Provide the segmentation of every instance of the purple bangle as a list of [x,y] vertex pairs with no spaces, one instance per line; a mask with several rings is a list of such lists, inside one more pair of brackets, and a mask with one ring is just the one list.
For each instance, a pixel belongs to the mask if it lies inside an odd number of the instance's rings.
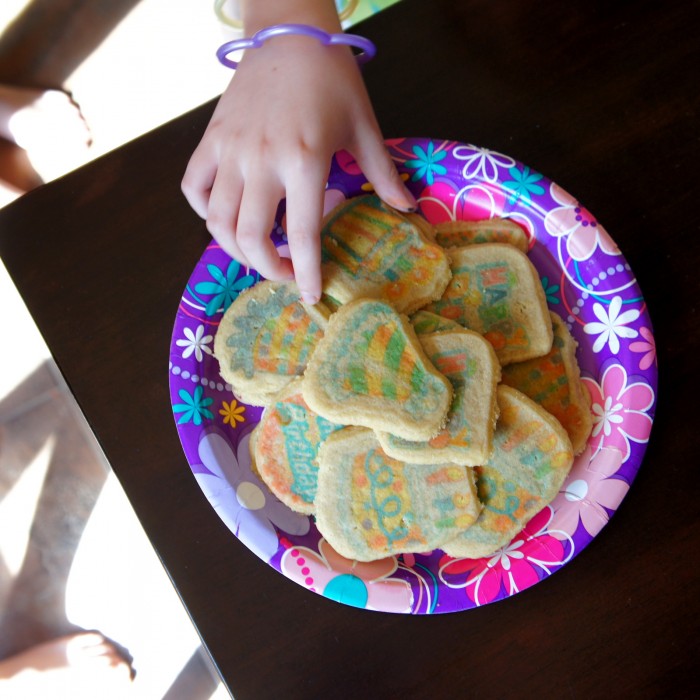
[[230,41],[222,45],[217,51],[217,58],[225,67],[236,68],[239,63],[228,58],[228,54],[234,51],[252,48],[260,48],[266,40],[276,36],[289,35],[300,35],[316,39],[324,45],[345,45],[357,48],[362,52],[355,56],[357,61],[360,66],[373,58],[376,53],[376,47],[369,39],[356,35],[342,33],[330,34],[316,27],[302,24],[280,24],[265,28],[257,32],[250,38],[246,38]]

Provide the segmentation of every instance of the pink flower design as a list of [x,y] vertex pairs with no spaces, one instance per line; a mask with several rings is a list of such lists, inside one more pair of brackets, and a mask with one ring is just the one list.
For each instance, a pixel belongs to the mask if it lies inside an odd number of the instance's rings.
[[574,260],[581,261],[589,259],[598,246],[606,253],[610,255],[620,255],[619,249],[606,231],[585,208],[581,207],[578,201],[553,182],[550,187],[550,194],[560,206],[548,211],[544,223],[546,231],[551,235],[558,238],[567,237],[566,244],[568,253]]
[[420,194],[418,200],[421,212],[433,224],[459,220],[477,220],[502,215],[506,200],[506,196],[504,192],[491,186],[483,186],[479,184],[468,185],[458,190],[446,182],[437,181],[430,185],[426,186]]
[[[555,567],[563,566],[573,555],[573,542],[566,533],[558,533],[556,539],[548,529],[553,513],[550,505],[542,509],[509,544],[488,557],[477,559],[443,557],[440,562],[439,574],[441,581],[450,588],[463,588],[469,599],[477,605],[487,604],[499,598],[503,590],[510,596],[538,582],[544,574],[549,575]],[[563,542],[568,540],[572,548],[567,555]]]
[[628,491],[629,485],[621,479],[611,478],[619,469],[622,463],[622,452],[616,447],[603,447],[593,455],[590,445],[576,460],[569,475],[552,504],[556,514],[555,519],[558,532],[552,532],[555,537],[561,534],[573,536],[581,522],[588,533],[593,537],[606,525],[609,519],[608,510],[615,510]]
[[651,431],[652,419],[648,412],[654,401],[654,392],[650,385],[643,382],[628,383],[628,377],[625,368],[618,364],[613,364],[606,369],[602,376],[600,385],[590,378],[583,379],[591,395],[591,409],[593,413],[593,429],[589,443],[595,451],[603,446],[619,448],[623,455],[623,463],[630,457],[630,440],[640,443],[647,442]]
[[367,609],[401,613],[410,613],[413,600],[410,584],[402,580],[388,578],[398,569],[398,560],[393,556],[371,562],[358,562],[346,558],[337,553],[325,539],[321,538],[318,545],[319,553],[305,547],[295,546],[286,540],[281,540],[286,549],[281,560],[281,571],[291,579],[311,590],[343,603]]
[[656,351],[655,340],[651,330],[646,327],[642,327],[639,332],[644,340],[634,342],[630,344],[630,351],[637,353],[644,353],[639,363],[639,369],[643,371],[656,364]]

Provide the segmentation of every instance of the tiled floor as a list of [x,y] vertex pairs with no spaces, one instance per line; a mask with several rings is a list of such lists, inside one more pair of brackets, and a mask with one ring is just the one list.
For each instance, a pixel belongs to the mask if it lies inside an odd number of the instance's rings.
[[[133,696],[139,700],[199,700],[228,697],[202,649],[198,637],[117,481],[111,474],[95,442],[4,268],[0,267],[0,659],[36,643],[79,628],[98,629],[128,649],[137,671]],[[35,169],[47,182],[219,94],[230,76],[213,59],[213,50],[227,34],[213,15],[211,2],[174,4],[166,0],[142,0],[95,51],[74,71],[65,84],[80,104],[92,130],[93,146],[85,152],[61,154],[56,151],[32,154]],[[24,7],[26,0],[4,0],[0,9],[0,30]],[[179,43],[187,48],[181,52],[166,48]]]

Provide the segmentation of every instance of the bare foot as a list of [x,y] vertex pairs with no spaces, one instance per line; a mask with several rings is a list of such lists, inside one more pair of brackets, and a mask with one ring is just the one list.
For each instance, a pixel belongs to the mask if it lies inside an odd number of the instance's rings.
[[59,638],[36,646],[0,662],[0,696],[5,700],[28,700],[48,698],[68,698],[75,700],[99,698],[103,700],[128,698],[131,686],[132,670],[129,664],[110,641],[97,632],[84,632]]
[[0,85],[0,136],[30,152],[40,149],[57,148],[85,149],[91,142],[90,132],[78,106],[67,93],[61,90],[45,90],[5,85]]

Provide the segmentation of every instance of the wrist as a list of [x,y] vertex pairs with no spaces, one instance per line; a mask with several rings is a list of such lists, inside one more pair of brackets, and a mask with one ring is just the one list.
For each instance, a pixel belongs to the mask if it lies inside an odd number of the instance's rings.
[[335,5],[334,0],[283,0],[243,0],[242,5],[242,17],[245,36],[250,36],[268,26],[287,23],[306,24],[316,27],[330,33],[342,31]]

